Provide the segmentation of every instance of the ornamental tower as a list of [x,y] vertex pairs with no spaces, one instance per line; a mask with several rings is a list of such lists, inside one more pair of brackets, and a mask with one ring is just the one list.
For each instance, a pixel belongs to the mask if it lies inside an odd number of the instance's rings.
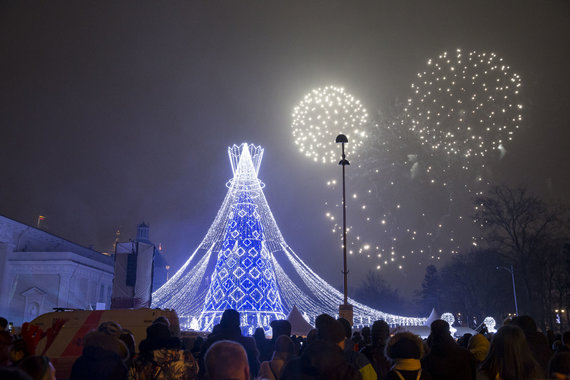
[[[270,331],[270,322],[275,319],[284,319],[295,306],[308,322],[313,323],[318,314],[325,313],[337,317],[338,306],[343,300],[343,294],[331,286],[304,263],[288,245],[280,232],[263,192],[264,184],[257,178],[263,154],[261,147],[244,143],[227,148],[234,177],[226,184],[228,191],[218,212],[203,240],[184,265],[163,286],[153,293],[151,307],[173,309],[177,311],[182,328],[209,331],[218,323],[224,310],[232,307],[240,312],[242,331],[251,335],[258,326]],[[369,325],[381,318],[391,325],[423,325],[426,319],[399,316],[385,313],[349,299],[354,308],[354,326]]]
[[[234,179],[228,183],[230,191],[234,195],[225,229],[222,246],[218,253],[208,292],[199,319],[199,325],[208,330],[220,320],[223,311],[230,308],[239,311],[242,319],[242,326],[268,326],[273,319],[286,319],[270,255],[265,246],[263,227],[257,205],[253,201],[261,195],[261,185],[249,151],[247,147],[239,157],[239,162],[234,162],[237,156],[230,153],[234,170]],[[253,154],[261,155],[261,151]]]

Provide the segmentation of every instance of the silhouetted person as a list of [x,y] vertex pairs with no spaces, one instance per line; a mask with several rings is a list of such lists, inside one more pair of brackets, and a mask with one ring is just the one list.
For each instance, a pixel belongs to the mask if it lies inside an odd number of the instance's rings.
[[10,355],[13,343],[13,339],[11,335],[8,331],[0,331],[0,367],[6,367],[11,364]]
[[155,380],[157,374],[161,374],[161,379],[176,379],[185,380],[196,379],[198,372],[198,368],[196,360],[189,351],[183,351],[181,341],[177,336],[172,336],[167,319],[156,319],[147,329],[147,337],[139,345],[140,354],[135,360],[135,366],[136,378],[139,380]]
[[56,380],[56,373],[55,369],[49,359],[45,356],[28,356],[20,362],[18,367],[23,371],[27,373],[33,380]]
[[422,370],[420,360],[423,355],[423,344],[420,338],[412,333],[408,332],[401,332],[394,335],[388,342],[386,348],[386,355],[392,360],[394,364],[392,368],[383,379],[388,380],[431,380],[432,378],[427,370]]
[[548,370],[547,374],[550,379],[570,379],[570,352],[557,352],[550,360],[548,366]]
[[342,324],[345,331],[344,352],[346,360],[361,373],[363,380],[377,380],[377,375],[375,371],[367,357],[363,354],[355,350],[355,344],[351,337],[351,328],[350,324],[347,320],[343,318],[339,318],[338,321]]
[[535,360],[529,348],[523,332],[519,327],[512,325],[508,325],[500,328],[494,336],[491,343],[488,355],[482,363],[477,373],[477,380],[530,380],[543,378],[543,372],[539,365]]
[[266,338],[265,336],[265,332],[263,328],[260,327],[255,330],[253,337],[256,343],[257,348],[259,352],[259,358],[260,362],[270,360],[273,352],[273,345],[274,347],[273,341]]
[[0,317],[0,331],[7,331],[8,329],[8,320],[6,318],[2,317]]
[[558,352],[570,352],[570,331],[566,331],[562,334],[561,339],[561,346],[559,347]]
[[392,365],[385,355],[385,348],[390,336],[390,332],[388,324],[382,320],[378,320],[373,323],[371,334],[371,344],[364,347],[361,351],[368,359],[374,368],[378,378],[383,379],[390,370]]
[[339,380],[351,380],[361,379],[360,372],[346,361],[343,350],[344,346],[345,334],[344,328],[340,323],[330,316],[326,314],[321,314],[316,318],[315,322],[318,338],[307,346],[300,358],[292,359],[286,366],[282,375],[281,380],[301,380],[316,379]]
[[484,335],[480,334],[475,335],[471,336],[468,342],[467,349],[472,353],[476,360],[479,365],[486,357],[489,351],[490,343]]
[[0,379],[5,380],[33,380],[27,373],[23,371],[18,368],[12,367],[0,367]]
[[[364,346],[371,344],[371,331],[370,327],[366,326],[362,328],[361,333],[364,344]],[[361,349],[363,348],[362,346]]]
[[287,335],[282,335],[277,338],[275,345],[275,350],[271,360],[262,362],[260,368],[259,377],[263,379],[276,380],[280,379],[282,373],[285,366],[294,355],[295,349],[293,341]]
[[535,321],[529,316],[518,316],[513,318],[511,324],[520,327],[524,333],[530,350],[534,358],[539,364],[545,373],[548,363],[548,362],[553,353],[551,348],[545,335],[538,331]]
[[104,322],[99,326],[97,331],[93,331],[86,334],[84,338],[82,355],[73,363],[70,380],[123,380],[127,378],[128,371],[124,361],[128,360],[128,349],[124,343],[119,339],[122,330],[120,326],[114,322]]
[[450,333],[450,328],[448,322],[441,320],[437,320],[431,323],[431,332],[428,338],[427,343],[430,349],[429,353],[421,360],[422,368],[428,371],[434,379],[441,380],[470,380],[475,379],[476,361],[473,355],[466,349],[458,346],[455,342]]
[[210,335],[207,339],[202,348],[200,366],[200,374],[203,374],[203,359],[206,352],[211,345],[218,341],[224,340],[228,340],[236,342],[242,345],[246,352],[249,366],[249,372],[252,377],[256,377],[259,369],[259,353],[253,338],[249,337],[244,337],[241,332],[240,325],[240,315],[236,310],[228,309],[223,312],[219,325],[219,329],[217,333]]

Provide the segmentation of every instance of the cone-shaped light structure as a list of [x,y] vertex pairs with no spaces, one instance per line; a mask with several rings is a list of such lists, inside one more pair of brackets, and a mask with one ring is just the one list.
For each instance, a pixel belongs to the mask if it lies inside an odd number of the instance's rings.
[[[227,184],[228,192],[217,215],[203,240],[180,270],[165,284],[153,294],[152,307],[176,309],[183,327],[199,330],[210,330],[219,320],[223,311],[228,308],[237,309],[241,315],[242,331],[251,334],[256,327],[262,327],[268,332],[270,322],[275,319],[285,319],[295,305],[310,324],[318,314],[325,313],[336,316],[338,304],[342,303],[343,295],[327,283],[309,268],[286,243],[270,210],[263,192],[263,183],[257,178],[264,149],[260,147],[245,143],[227,148],[234,176]],[[380,318],[393,325],[423,325],[426,319],[405,317],[384,313],[350,299],[354,307],[354,325],[368,325]]]

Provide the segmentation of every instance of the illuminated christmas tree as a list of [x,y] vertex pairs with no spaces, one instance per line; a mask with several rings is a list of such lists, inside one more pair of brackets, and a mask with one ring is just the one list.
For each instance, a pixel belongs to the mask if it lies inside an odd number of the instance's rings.
[[246,181],[236,184],[237,200],[231,207],[232,211],[227,224],[222,249],[218,252],[218,257],[207,296],[200,317],[200,324],[206,326],[213,320],[219,320],[223,311],[229,308],[238,310],[241,314],[244,325],[253,326],[268,326],[271,320],[285,318],[273,267],[269,253],[264,245],[263,236],[263,230],[260,220],[260,216],[252,197],[259,196],[255,184],[251,184]]
[[[153,294],[152,307],[176,309],[183,327],[199,330],[211,330],[214,324],[218,323],[223,311],[229,307],[240,311],[243,331],[251,334],[255,328],[262,327],[269,332],[269,323],[275,319],[284,319],[294,305],[311,324],[317,315],[324,313],[336,316],[339,304],[343,303],[343,295],[312,271],[294,252],[286,243],[271,212],[263,192],[264,184],[257,178],[263,154],[262,147],[245,144],[231,146],[228,151],[234,177],[227,184],[228,192],[217,215],[202,242],[178,272],[163,286]],[[382,319],[393,325],[422,325],[426,318],[412,318],[383,313],[352,300],[348,300],[354,307],[354,324],[358,326],[371,324],[378,319]]]

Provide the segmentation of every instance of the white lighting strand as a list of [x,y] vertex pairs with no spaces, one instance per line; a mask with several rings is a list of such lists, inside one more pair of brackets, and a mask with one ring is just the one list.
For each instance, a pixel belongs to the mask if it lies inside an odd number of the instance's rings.
[[[217,322],[220,313],[206,310],[205,303],[213,297],[207,294],[210,284],[220,275],[214,268],[221,252],[224,238],[227,234],[228,221],[233,217],[231,207],[236,204],[240,190],[246,182],[255,210],[259,213],[257,217],[263,228],[262,255],[270,260],[272,268],[266,274],[266,278],[275,280],[286,313],[296,306],[302,314],[312,320],[319,314],[325,312],[334,315],[343,296],[310,269],[288,246],[282,236],[263,194],[261,182],[257,179],[257,175],[263,152],[262,148],[244,143],[239,146],[235,145],[228,150],[235,177],[228,183],[229,190],[215,219],[199,247],[180,270],[162,287],[153,294],[152,307],[167,307],[175,309],[179,315],[182,328],[209,329]],[[385,319],[389,324],[422,325],[426,318],[409,318],[387,314],[355,302],[355,323],[369,324],[378,319]],[[253,311],[246,316],[242,315],[242,328],[249,332],[254,328],[260,326],[267,330],[271,318],[283,318],[283,314],[276,313],[264,315],[261,311]],[[286,273],[285,268],[290,268]]]

